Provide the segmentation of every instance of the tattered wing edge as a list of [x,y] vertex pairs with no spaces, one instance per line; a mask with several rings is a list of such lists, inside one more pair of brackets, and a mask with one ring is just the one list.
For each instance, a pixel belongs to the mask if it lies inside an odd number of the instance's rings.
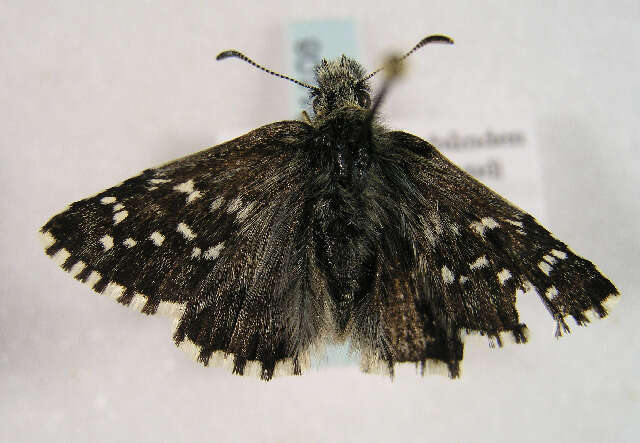
[[[135,311],[149,315],[157,314],[172,319],[172,336],[180,324],[186,308],[184,304],[161,301],[154,314],[147,314],[143,310],[148,300],[144,294],[136,293],[128,305],[119,302],[119,298],[127,288],[111,280],[102,293],[95,291],[94,287],[103,277],[94,269],[84,281],[79,281],[101,295],[107,296],[125,306],[129,307]],[[89,266],[81,260],[76,260],[68,250],[63,247],[58,250],[53,255],[49,255],[46,251],[58,241],[49,231],[40,230],[38,234],[40,242],[47,255],[62,269],[74,278]],[[234,354],[221,351],[214,352],[206,363],[199,358],[201,351],[201,347],[186,337],[182,342],[175,344],[178,348],[187,354],[195,361],[204,366],[229,369],[234,375]],[[281,377],[299,375],[294,373],[294,362],[292,357],[277,362],[272,377]],[[247,361],[242,375],[262,378],[262,364],[256,360]],[[298,360],[302,372],[309,370],[311,365],[309,351]],[[63,266],[71,260],[76,262],[68,270]]]
[[[360,365],[361,371],[368,374],[383,375],[393,378],[395,370],[413,366],[419,375],[439,375],[446,376],[451,379],[461,379],[463,371],[463,360],[459,360],[459,373],[453,378],[446,362],[436,359],[426,359],[422,361],[410,361],[394,362],[392,367],[384,360],[375,356],[362,354]],[[525,343],[529,341],[531,333],[528,327],[522,323],[517,335],[511,330],[499,331],[495,334],[489,334],[484,331],[478,331],[470,329],[462,329],[460,333],[462,342],[466,345],[466,337],[477,336],[487,337],[490,347],[501,347],[505,344],[513,345]],[[574,319],[575,325],[583,327],[588,326],[589,322],[607,317],[612,309],[620,300],[621,294],[618,292],[607,295],[600,303],[605,312],[602,316],[594,307],[581,312],[588,321],[580,323]],[[537,289],[529,282],[525,282],[524,288],[517,289],[517,297],[523,296],[529,292],[537,296]],[[563,321],[572,316],[568,314],[562,317]],[[556,339],[563,335],[556,333]],[[604,278],[608,278],[596,268]],[[565,330],[569,334],[571,330]]]

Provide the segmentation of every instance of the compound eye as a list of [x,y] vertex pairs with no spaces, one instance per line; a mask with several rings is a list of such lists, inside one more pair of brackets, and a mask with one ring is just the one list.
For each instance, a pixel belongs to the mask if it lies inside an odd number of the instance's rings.
[[364,108],[369,108],[369,107],[371,103],[370,95],[365,91],[361,91],[357,92],[357,100],[359,105]]

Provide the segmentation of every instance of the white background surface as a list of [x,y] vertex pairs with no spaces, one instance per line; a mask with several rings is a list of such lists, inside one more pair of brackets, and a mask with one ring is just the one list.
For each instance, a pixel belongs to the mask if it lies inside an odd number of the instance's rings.
[[[0,173],[0,262],[2,277],[0,308],[0,441],[444,441],[637,441],[640,431],[640,384],[638,380],[639,239],[640,6],[637,1],[494,2],[394,2],[385,7],[368,2],[288,2],[272,0],[261,6],[216,2],[32,2],[4,1],[0,3]],[[426,137],[430,122],[450,117],[482,122],[523,113],[531,120],[541,160],[545,205],[543,223],[578,253],[594,261],[616,284],[624,296],[609,317],[556,341],[538,303],[524,303],[533,337],[529,345],[492,350],[481,340],[466,345],[463,378],[458,382],[435,376],[422,378],[404,370],[392,384],[387,378],[361,375],[356,368],[331,368],[299,377],[264,383],[197,366],[171,343],[167,319],[144,317],[92,292],[61,271],[40,250],[35,231],[66,204],[99,191],[152,166],[216,143],[222,133],[288,118],[288,83],[270,78],[238,62],[215,63],[213,58],[222,48],[237,47],[276,70],[287,66],[286,27],[291,20],[316,17],[353,17],[358,24],[360,51],[365,67],[377,66],[385,50],[404,50],[427,33],[447,33],[456,39],[455,47],[426,48],[411,58],[411,71],[386,102],[384,112],[390,124],[422,118],[425,126],[413,132]]]

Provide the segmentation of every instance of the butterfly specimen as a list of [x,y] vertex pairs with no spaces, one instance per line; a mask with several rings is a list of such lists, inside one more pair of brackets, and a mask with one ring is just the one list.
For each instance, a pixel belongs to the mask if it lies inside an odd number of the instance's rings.
[[[452,164],[428,142],[410,134],[386,129],[376,118],[380,103],[407,56],[428,43],[453,43],[447,36],[431,35],[407,53],[368,75],[357,62],[345,56],[316,66],[316,87],[263,68],[236,50],[224,51],[217,59],[234,57],[309,89],[314,113],[300,121],[282,121],[266,125],[230,141],[146,171],[94,196],[74,203],[40,228],[47,254],[76,278],[94,289],[146,314],[162,313],[174,318],[174,342],[205,365],[227,365],[237,374],[255,373],[266,381],[278,374],[301,374],[309,364],[309,354],[327,343],[347,341],[360,353],[363,371],[381,369],[393,375],[395,363],[415,363],[423,369],[444,368],[452,378],[459,376],[463,350],[462,333],[477,332],[500,344],[508,337],[519,343],[526,342],[526,329],[515,307],[517,289],[534,289],[557,324],[557,334],[568,331],[567,316],[582,326],[590,313],[605,317],[604,301],[619,292],[589,261],[578,256],[525,213]],[[371,100],[369,79],[383,69],[388,75],[378,94]]]

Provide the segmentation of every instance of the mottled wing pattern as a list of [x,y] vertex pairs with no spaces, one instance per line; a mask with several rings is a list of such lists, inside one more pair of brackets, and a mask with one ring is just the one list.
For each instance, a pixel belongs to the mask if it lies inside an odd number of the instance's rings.
[[304,218],[304,199],[308,168],[305,158],[292,142],[306,139],[311,127],[301,122],[279,122],[262,127],[234,140],[144,172],[94,196],[74,203],[65,211],[51,219],[41,230],[49,255],[77,279],[91,286],[96,292],[108,294],[121,303],[147,314],[164,313],[175,318],[174,341],[202,363],[230,365],[235,373],[253,372],[267,380],[275,373],[299,373],[305,365],[309,348],[327,328],[329,313],[322,281],[312,272],[308,257],[309,239]]
[[454,165],[428,143],[415,136],[401,132],[389,132],[379,139],[375,174],[381,177],[373,185],[377,209],[371,212],[387,214],[386,231],[378,251],[379,265],[372,296],[365,310],[369,314],[355,318],[377,318],[377,325],[368,342],[377,343],[364,367],[381,362],[393,372],[393,362],[414,362],[447,370],[452,377],[459,376],[459,363],[463,355],[462,333],[475,331],[488,336],[500,346],[505,338],[526,342],[526,327],[520,320],[515,306],[517,289],[534,289],[558,325],[557,334],[569,330],[565,319],[570,316],[580,325],[588,322],[590,312],[601,318],[607,314],[602,302],[619,293],[612,283],[599,272],[591,262],[574,254],[564,243],[554,237],[531,216],[508,202]]

